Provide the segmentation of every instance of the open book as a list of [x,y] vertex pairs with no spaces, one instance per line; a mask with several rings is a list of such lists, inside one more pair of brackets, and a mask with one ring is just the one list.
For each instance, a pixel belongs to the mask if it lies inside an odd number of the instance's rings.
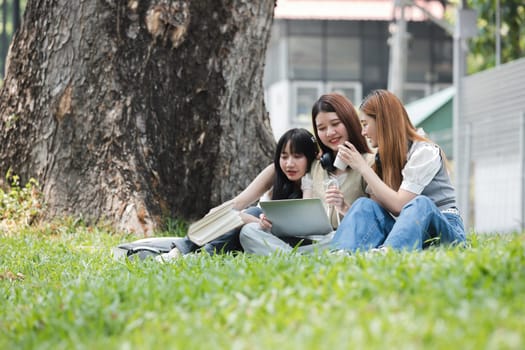
[[228,201],[213,209],[201,219],[195,222],[189,226],[188,234],[188,238],[195,243],[201,246],[226,233],[231,230],[245,224],[239,214],[239,211],[233,208],[233,201]]

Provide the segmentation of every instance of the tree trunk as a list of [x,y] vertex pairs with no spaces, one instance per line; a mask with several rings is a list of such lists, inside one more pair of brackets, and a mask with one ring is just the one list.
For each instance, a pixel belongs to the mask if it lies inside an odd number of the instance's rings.
[[149,236],[164,218],[171,217],[193,220],[203,215],[212,207],[234,196],[265,166],[270,163],[275,143],[264,106],[262,80],[265,53],[273,14],[274,0],[143,1],[103,0],[93,1],[71,0],[28,0],[22,25],[8,54],[6,79],[0,94],[0,170],[4,175],[9,168],[23,180],[34,177],[42,184],[49,216],[80,216],[88,221],[109,220],[119,228]]

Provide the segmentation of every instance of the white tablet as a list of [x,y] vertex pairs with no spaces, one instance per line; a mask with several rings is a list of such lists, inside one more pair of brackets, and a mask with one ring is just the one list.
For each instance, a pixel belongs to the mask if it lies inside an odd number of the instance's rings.
[[272,233],[277,236],[285,237],[288,236],[301,237],[315,235],[324,235],[333,231],[332,227],[325,208],[323,204],[319,198],[311,198],[307,199],[298,199],[278,200],[262,201],[258,203],[267,217],[272,223]]

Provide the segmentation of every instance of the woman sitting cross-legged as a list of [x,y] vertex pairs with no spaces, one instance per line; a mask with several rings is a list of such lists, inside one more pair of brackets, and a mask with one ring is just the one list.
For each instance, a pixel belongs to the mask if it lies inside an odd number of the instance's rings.
[[[281,136],[277,144],[273,163],[267,167],[238,195],[233,200],[235,210],[242,210],[241,217],[245,223],[257,222],[262,211],[259,206],[249,206],[258,201],[262,195],[273,199],[287,199],[302,198],[301,179],[310,169],[319,152],[319,148],[313,135],[305,129],[295,128],[289,130]],[[158,261],[167,261],[175,259],[183,255],[203,250],[211,254],[238,251],[242,251],[239,239],[239,227],[214,240],[201,247],[193,242],[187,237],[178,239],[173,242],[175,246],[171,251],[158,257]],[[297,244],[299,240],[290,239],[289,244]]]
[[379,248],[383,250],[420,250],[432,244],[457,244],[465,241],[465,232],[462,220],[456,207],[456,196],[446,168],[446,158],[440,147],[423,136],[414,128],[401,101],[393,94],[385,90],[376,90],[366,97],[360,107],[360,119],[363,127],[362,132],[370,141],[372,146],[377,148],[376,162],[372,169],[363,159],[359,151],[348,141],[345,146],[340,146],[339,155],[345,162],[362,175],[367,183],[370,197],[357,200],[342,221],[332,242],[332,248],[345,250],[353,252]]

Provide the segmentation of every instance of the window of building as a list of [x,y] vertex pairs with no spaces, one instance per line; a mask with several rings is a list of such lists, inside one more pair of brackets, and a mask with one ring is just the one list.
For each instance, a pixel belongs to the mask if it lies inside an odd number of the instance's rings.
[[288,65],[289,69],[289,79],[301,79],[308,80],[317,79],[322,80],[322,65],[318,64],[323,61],[323,50],[321,37],[296,36],[292,36],[288,38],[289,56],[289,61]]
[[356,107],[359,105],[362,99],[362,85],[358,82],[328,82],[326,90],[330,92],[336,92],[341,94],[348,98]]
[[328,82],[324,84],[320,82],[310,81],[297,81],[292,84],[292,109],[291,125],[295,127],[303,127],[311,130],[311,110],[314,103],[323,93],[336,92],[345,96],[356,106],[362,100],[362,85],[358,82]]
[[450,39],[441,39],[436,41],[432,43],[433,69],[435,73],[435,81],[444,82],[452,82],[453,69],[452,65],[453,57],[453,44]]
[[361,40],[358,22],[344,21],[291,21],[287,22],[288,62],[288,78],[292,80],[335,80],[344,81],[360,79],[362,65]]
[[326,80],[358,80],[360,77],[361,58],[360,39],[349,37],[346,38],[342,37],[328,37],[326,40],[327,45],[326,52]]
[[428,77],[431,72],[430,49],[430,43],[428,39],[411,39],[409,46],[409,54],[407,58],[407,80],[413,82],[426,82]]
[[292,84],[292,125],[296,127],[303,127],[311,130],[311,111],[313,104],[319,97],[322,93],[322,83],[318,82],[308,82],[304,81],[302,82],[296,82]]

